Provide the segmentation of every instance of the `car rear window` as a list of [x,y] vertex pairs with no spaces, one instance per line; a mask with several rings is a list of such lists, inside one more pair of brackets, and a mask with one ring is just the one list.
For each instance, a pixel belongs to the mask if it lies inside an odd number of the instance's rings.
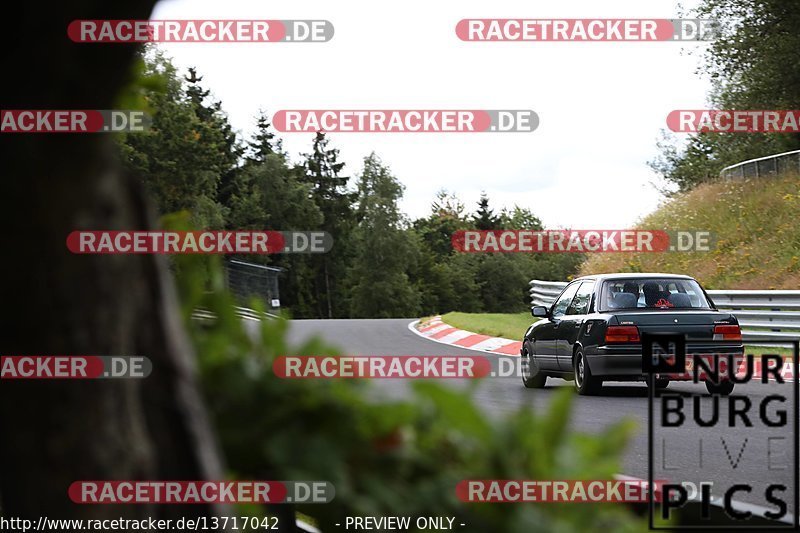
[[610,310],[643,308],[660,309],[690,308],[709,309],[710,305],[698,283],[691,279],[657,278],[632,278],[630,279],[605,280],[601,297],[601,310]]

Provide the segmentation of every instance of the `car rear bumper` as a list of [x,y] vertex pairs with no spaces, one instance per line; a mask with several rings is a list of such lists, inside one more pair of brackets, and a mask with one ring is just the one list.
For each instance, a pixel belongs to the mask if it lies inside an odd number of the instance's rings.
[[[609,345],[611,346],[599,346],[586,355],[592,375],[609,380],[643,380],[648,376],[643,370],[643,358],[640,345],[622,346]],[[664,374],[658,376],[675,380],[688,380],[692,379],[693,354],[697,354],[713,362],[714,354],[719,354],[723,364],[727,364],[727,354],[732,354],[736,362],[745,352],[742,344],[723,345],[719,344],[692,344],[687,347],[687,372],[679,374]]]

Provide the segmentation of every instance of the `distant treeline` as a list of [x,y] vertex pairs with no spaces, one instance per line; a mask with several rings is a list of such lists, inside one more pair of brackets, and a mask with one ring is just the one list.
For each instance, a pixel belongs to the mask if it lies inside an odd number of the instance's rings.
[[527,309],[529,279],[564,279],[575,271],[583,258],[576,254],[462,254],[452,250],[451,235],[460,229],[543,229],[540,221],[529,208],[516,206],[495,214],[485,193],[472,212],[455,195],[442,189],[432,201],[429,216],[410,221],[397,207],[405,189],[375,153],[364,159],[362,168],[351,176],[327,137],[320,132],[311,139],[310,150],[294,160],[285,152],[264,111],[255,117],[255,134],[249,139],[238,138],[219,102],[212,99],[194,68],[181,75],[168,59],[154,49],[142,56],[137,81],[125,97],[124,106],[144,108],[154,117],[149,131],[120,136],[122,158],[131,172],[144,182],[161,214],[187,211],[194,227],[214,229],[325,230],[334,237],[334,248],[328,254],[253,256],[242,259],[286,268],[280,279],[281,303],[295,318],[408,317],[453,311],[476,312],[513,312]]

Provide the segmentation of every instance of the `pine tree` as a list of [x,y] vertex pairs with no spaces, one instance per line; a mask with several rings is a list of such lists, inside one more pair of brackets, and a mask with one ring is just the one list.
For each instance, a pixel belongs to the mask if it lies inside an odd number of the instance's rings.
[[317,260],[316,293],[320,316],[331,318],[346,314],[344,291],[338,291],[337,281],[344,276],[349,252],[348,239],[354,220],[352,205],[357,195],[347,189],[349,177],[339,175],[346,164],[338,161],[339,150],[328,147],[328,140],[323,132],[318,132],[314,139],[312,153],[305,155],[305,160],[300,170],[303,180],[311,185],[311,195],[323,216],[322,229],[330,233],[334,241],[334,248]]
[[478,202],[478,210],[473,217],[473,222],[477,230],[487,230],[500,229],[500,217],[495,215],[492,209],[489,208],[489,200],[487,195],[484,190],[481,194],[480,200]]
[[197,75],[195,68],[190,67],[188,76],[184,77],[187,83],[186,94],[198,118],[209,127],[209,141],[221,143],[220,164],[222,168],[217,185],[218,189],[217,199],[224,205],[228,201],[231,187],[240,171],[239,163],[244,152],[229,121],[227,116],[222,109],[221,101],[207,101],[210,95],[210,91],[203,88],[200,84],[204,77]]
[[188,70],[189,74],[183,78],[187,82],[186,94],[188,99],[191,103],[196,113],[201,120],[210,121],[213,117],[213,110],[206,107],[204,104],[205,99],[209,96],[210,90],[204,90],[200,84],[203,78],[197,75],[196,68],[190,66]]
[[146,67],[146,74],[163,78],[167,91],[149,91],[148,96],[149,105],[155,110],[152,127],[146,132],[120,136],[119,142],[128,170],[141,178],[155,199],[162,214],[188,209],[192,214],[194,224],[199,227],[223,228],[226,209],[218,202],[218,189],[237,169],[239,154],[236,137],[219,103],[206,104],[209,93],[200,86],[201,77],[191,68],[187,77],[181,78],[172,64],[161,55],[156,54]]
[[268,155],[276,153],[281,154],[283,153],[281,138],[276,138],[275,134],[271,129],[271,124],[268,115],[262,111],[257,115],[256,132],[247,144],[247,154],[246,158],[248,163],[261,162],[265,161]]

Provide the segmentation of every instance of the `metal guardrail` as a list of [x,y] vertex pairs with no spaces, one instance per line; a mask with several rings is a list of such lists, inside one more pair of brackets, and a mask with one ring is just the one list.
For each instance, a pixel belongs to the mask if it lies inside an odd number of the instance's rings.
[[[708,290],[708,294],[719,309],[734,314],[742,327],[743,339],[747,341],[770,340],[791,340],[800,339],[800,290]],[[550,281],[530,280],[531,305],[541,305],[549,307],[567,283]]]
[[[278,318],[278,315],[266,312],[262,313],[254,310],[242,307],[234,307],[234,312],[239,318],[256,321],[260,321],[263,317],[272,318]],[[211,311],[199,308],[192,313],[192,318],[198,320],[214,320],[216,317]]]
[[754,177],[771,176],[783,173],[789,171],[800,172],[800,150],[792,151],[749,160],[733,165],[724,168],[720,173],[720,177],[725,180],[741,180]]

